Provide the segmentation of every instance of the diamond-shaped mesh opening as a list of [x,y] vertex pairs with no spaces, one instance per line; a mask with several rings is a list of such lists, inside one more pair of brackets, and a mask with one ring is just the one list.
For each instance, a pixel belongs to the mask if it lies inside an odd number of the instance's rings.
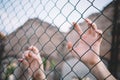
[[[37,47],[40,53],[43,62],[42,63],[44,67],[44,70],[41,69],[42,73],[45,74],[45,79],[52,80],[88,80],[88,79],[92,80],[96,80],[98,79],[96,75],[92,73],[92,70],[102,61],[104,62],[107,68],[112,69],[113,67],[116,68],[116,71],[112,71],[110,70],[116,78],[120,79],[120,69],[118,64],[120,60],[120,57],[113,57],[116,58],[115,66],[111,66],[114,61],[110,63],[110,61],[115,60],[110,56],[114,54],[111,52],[117,52],[118,56],[120,55],[119,48],[119,31],[115,32],[114,30],[120,30],[115,28],[115,23],[119,24],[119,20],[120,18],[115,18],[114,14],[119,15],[119,5],[118,6],[115,4],[117,0],[109,0],[105,2],[104,0],[98,1],[100,0],[23,0],[25,1],[17,0],[1,0],[0,3],[0,10],[1,8],[0,15],[0,54],[1,52],[0,61],[0,80],[31,80],[35,77],[33,76],[35,75],[29,76],[28,72],[29,73],[28,69],[32,70],[32,68],[28,68],[31,66],[29,66],[26,68],[18,61],[23,55],[27,48],[32,45]],[[90,44],[88,43],[90,42],[85,40],[84,36],[90,29],[85,21],[86,18],[88,18],[93,22],[91,23],[96,23],[97,27],[102,30],[102,37],[103,39],[100,48],[100,54],[98,55],[96,51],[95,51],[93,47],[97,40],[98,39]],[[85,57],[90,50],[95,54],[93,55],[100,57],[101,59],[100,61],[91,68],[88,67],[82,59]],[[74,48],[79,45],[80,40],[83,43],[88,46],[84,52],[84,54],[80,56],[76,50]],[[75,28],[73,24],[73,22],[74,22],[78,23],[83,31],[83,33],[79,34]],[[69,51],[68,49],[67,42],[70,41],[73,43],[73,47]],[[106,79],[110,77],[110,75],[108,75],[104,78]],[[72,53],[76,54],[78,58],[76,58]],[[32,71],[33,75],[36,72]],[[79,47],[83,50],[85,48]],[[112,38],[115,37],[115,39]],[[5,35],[2,34],[4,33]],[[115,47],[112,46],[114,45]],[[119,0],[118,3],[119,4]]]

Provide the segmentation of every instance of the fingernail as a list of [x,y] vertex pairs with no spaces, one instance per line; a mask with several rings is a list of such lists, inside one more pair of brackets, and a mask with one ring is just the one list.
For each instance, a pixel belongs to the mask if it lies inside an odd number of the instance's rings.
[[18,59],[19,62],[23,62],[23,59]]

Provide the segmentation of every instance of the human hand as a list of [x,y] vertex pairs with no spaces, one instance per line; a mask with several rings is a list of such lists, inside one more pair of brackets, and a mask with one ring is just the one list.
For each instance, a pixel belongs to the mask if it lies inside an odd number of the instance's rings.
[[72,44],[72,42],[68,42],[68,49],[72,49],[72,53],[78,58],[83,61],[86,65],[90,66],[95,64],[100,61],[99,54],[100,46],[102,39],[101,34],[102,36],[102,31],[98,29],[97,28],[96,24],[94,23],[92,23],[92,21],[88,19],[85,19],[86,23],[87,21],[88,27],[88,28],[86,32],[83,32],[78,24],[74,22],[73,24],[75,29],[78,33],[80,37],[79,41],[75,44]]
[[[36,77],[37,76],[39,78],[38,76],[41,76],[39,77],[43,79],[45,78],[45,77],[44,72],[42,59],[41,59],[39,51],[36,47],[32,46],[31,46],[23,53],[25,54],[23,54],[21,59],[18,60],[23,63],[21,64],[23,65],[27,68],[29,75],[29,76],[33,77],[31,76]],[[43,77],[44,77],[44,78],[43,78]]]

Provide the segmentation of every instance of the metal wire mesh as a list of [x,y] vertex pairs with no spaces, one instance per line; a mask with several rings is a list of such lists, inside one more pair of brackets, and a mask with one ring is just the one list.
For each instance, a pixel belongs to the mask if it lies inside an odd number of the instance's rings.
[[[0,15],[0,31],[1,29],[0,38],[0,54],[1,52],[0,60],[1,58],[0,65],[0,80],[29,80],[32,78],[26,76],[26,70],[19,66],[21,65],[18,61],[17,59],[21,57],[22,54],[28,46],[32,45],[36,46],[41,54],[43,61],[46,77],[49,80],[78,80],[82,79],[86,80],[89,79],[93,80],[97,80],[97,79],[86,66],[82,62],[75,58],[68,51],[66,47],[67,43],[67,41],[72,41],[73,43],[74,44],[78,42],[80,38],[76,36],[79,34],[74,30],[72,26],[72,22],[78,22],[81,27],[84,33],[88,30],[87,24],[83,21],[87,17],[97,24],[98,28],[102,30],[103,39],[102,44],[100,50],[100,55],[101,59],[105,64],[105,65],[111,69],[112,69],[110,65],[113,58],[111,58],[111,54],[112,40],[114,40],[112,37],[111,31],[113,30],[115,24],[116,23],[112,21],[114,20],[118,21],[114,17],[114,12],[115,4],[113,4],[117,1],[113,1],[107,5],[104,9],[100,9],[100,6],[97,5],[96,0],[35,0],[37,1],[31,0],[24,0],[26,1],[20,0],[21,1],[15,0],[1,0],[0,7],[1,8]],[[120,52],[115,53],[117,54],[116,59],[118,59],[114,68],[118,68],[117,69],[116,71],[112,71],[115,77],[120,78],[119,61],[120,57],[118,57]],[[14,71],[19,69],[18,73],[14,73]],[[119,42],[114,44],[118,44],[118,47],[119,46]],[[92,9],[93,13],[90,12]],[[116,36],[119,37],[119,34]],[[120,47],[116,48],[119,50],[119,48]],[[83,41],[85,42],[84,38]],[[87,15],[90,14],[89,16]]]

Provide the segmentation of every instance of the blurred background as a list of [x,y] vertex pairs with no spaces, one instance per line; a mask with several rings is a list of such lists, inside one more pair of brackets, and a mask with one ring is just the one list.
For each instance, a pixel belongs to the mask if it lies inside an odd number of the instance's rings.
[[67,43],[67,41],[71,41],[74,45],[81,39],[78,34],[73,28],[72,22],[77,22],[81,27],[84,33],[88,30],[88,26],[85,22],[84,19],[89,18],[91,21],[96,23],[99,29],[103,30],[102,37],[103,39],[100,50],[100,57],[101,59],[105,64],[111,73],[113,75],[119,80],[120,78],[120,23],[120,1],[118,0],[0,0],[0,56],[0,80],[32,80],[32,77],[28,77],[26,73],[26,69],[25,68],[20,66],[20,64],[17,59],[20,58],[27,46],[33,45],[36,46],[39,50],[41,54],[43,61],[46,77],[49,80],[89,80],[87,79],[93,80],[97,80],[97,79],[86,66],[80,61],[74,57],[70,53],[66,47]]

